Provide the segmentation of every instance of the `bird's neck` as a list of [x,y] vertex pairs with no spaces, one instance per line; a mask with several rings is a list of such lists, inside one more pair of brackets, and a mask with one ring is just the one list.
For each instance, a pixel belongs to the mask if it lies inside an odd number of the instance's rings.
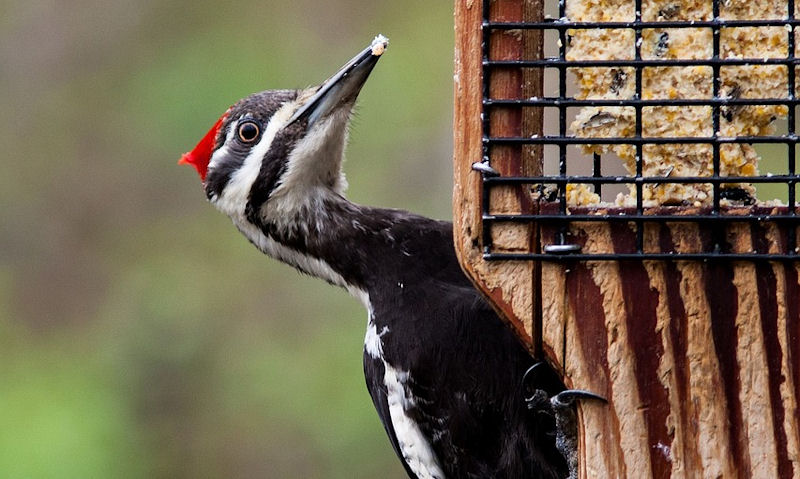
[[404,277],[415,272],[427,274],[419,269],[431,266],[443,270],[435,262],[440,261],[455,262],[449,224],[414,215],[398,210],[375,208],[354,204],[332,191],[322,194],[306,196],[302,203],[289,204],[269,201],[264,207],[255,240],[252,232],[243,231],[263,252],[304,272],[346,289],[368,307],[368,298],[387,285],[404,281]]
[[[385,228],[390,228],[391,224],[385,211],[356,205],[331,190],[323,190],[296,199],[288,198],[272,199],[264,205],[257,226],[257,232],[244,232],[264,253],[303,272],[344,288],[361,301],[365,306],[369,307],[369,264],[374,260],[375,246],[380,246],[373,240],[374,232],[362,225],[367,217],[371,225],[377,216],[384,217]],[[253,241],[253,233],[258,237]]]

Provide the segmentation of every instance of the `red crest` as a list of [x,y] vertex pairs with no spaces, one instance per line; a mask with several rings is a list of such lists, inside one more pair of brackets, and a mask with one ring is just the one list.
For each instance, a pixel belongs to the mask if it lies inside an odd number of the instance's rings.
[[230,110],[227,110],[217,121],[201,140],[197,144],[192,151],[183,154],[178,163],[181,164],[190,164],[195,168],[203,181],[204,181],[207,173],[208,167],[215,144],[217,135]]

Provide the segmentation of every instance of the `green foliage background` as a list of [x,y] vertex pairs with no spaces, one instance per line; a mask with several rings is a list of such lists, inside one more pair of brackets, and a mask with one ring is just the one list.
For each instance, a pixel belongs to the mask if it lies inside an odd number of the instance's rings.
[[0,175],[0,478],[404,477],[375,414],[362,380],[361,353],[366,313],[345,293],[261,256],[205,199],[193,169],[175,165],[231,103],[255,90],[309,86],[324,79],[380,32],[393,41],[362,94],[348,154],[350,197],[357,202],[403,208],[439,218],[450,217],[452,65],[452,7],[451,2],[334,0],[253,1],[59,0],[0,0],[0,143],[3,147]]

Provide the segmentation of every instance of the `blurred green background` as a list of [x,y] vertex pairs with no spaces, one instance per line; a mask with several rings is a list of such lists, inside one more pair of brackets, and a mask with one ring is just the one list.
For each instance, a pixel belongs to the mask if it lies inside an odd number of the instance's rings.
[[349,197],[357,202],[407,209],[443,219],[451,215],[452,2],[332,0],[252,1],[59,0],[21,1],[0,0],[0,138],[3,149],[0,189],[0,478],[404,477],[366,392],[360,359],[367,313],[345,293],[262,256],[205,200],[195,171],[175,164],[181,153],[191,149],[224,110],[239,98],[263,89],[303,87],[319,83],[381,32],[393,41],[363,92],[348,151]]

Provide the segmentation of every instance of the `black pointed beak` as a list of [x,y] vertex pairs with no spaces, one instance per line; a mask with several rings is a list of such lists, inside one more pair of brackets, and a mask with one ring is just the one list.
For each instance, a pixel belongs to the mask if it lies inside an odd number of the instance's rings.
[[307,117],[309,128],[318,120],[327,116],[340,106],[346,104],[352,104],[369,76],[372,70],[388,45],[388,39],[382,35],[378,35],[371,44],[343,66],[340,70],[321,85],[313,96],[306,101],[294,114],[290,119],[288,125]]

